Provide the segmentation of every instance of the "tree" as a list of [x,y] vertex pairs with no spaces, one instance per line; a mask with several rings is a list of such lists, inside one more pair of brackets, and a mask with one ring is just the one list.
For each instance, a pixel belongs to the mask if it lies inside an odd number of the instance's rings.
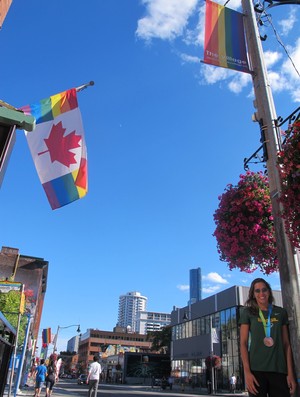
[[169,354],[170,350],[171,342],[171,326],[167,326],[162,328],[162,329],[158,331],[150,332],[147,336],[147,340],[151,341],[152,345],[150,350],[165,354]]
[[[20,303],[21,295],[19,291],[12,290],[6,293],[0,292],[0,309],[12,326],[15,328],[17,327],[18,317],[19,312],[20,308]],[[19,347],[23,343],[25,335],[26,326],[28,321],[25,315],[21,317],[19,330],[18,343]]]

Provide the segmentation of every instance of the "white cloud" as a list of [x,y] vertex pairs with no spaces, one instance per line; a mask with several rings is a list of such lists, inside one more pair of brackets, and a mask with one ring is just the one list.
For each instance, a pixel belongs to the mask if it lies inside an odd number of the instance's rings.
[[[148,42],[155,38],[163,40],[170,40],[177,39],[172,45],[172,50],[179,54],[183,66],[187,63],[199,64],[199,73],[194,73],[200,83],[212,85],[221,82],[226,83],[228,89],[236,94],[241,93],[248,85],[252,88],[250,74],[238,72],[228,69],[207,65],[199,62],[203,57],[203,53],[205,22],[205,3],[198,0],[141,0],[145,10],[145,16],[139,19],[136,32],[137,37]],[[288,92],[294,102],[300,102],[300,80],[297,72],[281,47],[280,50],[268,50],[264,52],[264,58],[271,87],[274,92]],[[288,16],[278,22],[280,29],[280,34],[288,35],[293,27],[296,28],[297,22],[296,7],[290,9]],[[296,68],[300,67],[300,39],[292,41],[286,48],[294,62]],[[231,0],[227,7],[241,11],[241,5],[240,0]],[[221,0],[217,0],[221,4],[225,4]],[[253,96],[253,88],[250,95]]]
[[225,80],[229,77],[231,71],[227,69],[218,67],[211,66],[203,64],[201,67],[201,72],[204,78],[206,83],[210,84],[214,84],[220,81]]
[[292,96],[293,101],[296,102],[300,102],[300,87],[299,87],[295,89],[294,89],[291,94]]
[[189,285],[183,284],[179,285],[176,287],[181,291],[185,291],[189,290]]
[[[284,73],[294,80],[299,80],[299,76],[294,67],[290,59],[286,59],[282,66],[282,69]],[[300,64],[300,38],[298,38],[295,44],[295,48],[289,48],[289,50],[290,56],[297,69],[299,70]]]
[[229,82],[228,86],[231,91],[235,93],[240,93],[251,81],[251,75],[247,73],[236,73],[236,76]]
[[211,286],[209,287],[204,287],[202,288],[202,292],[206,294],[210,294],[218,292],[220,290],[220,286]]
[[203,276],[203,279],[206,280],[216,283],[221,284],[228,284],[228,281],[222,277],[222,276],[215,272],[210,272],[207,276]]
[[[282,90],[287,90],[290,92],[292,100],[295,102],[300,102],[300,82],[299,78],[300,58],[300,38],[298,38],[293,48],[289,47],[288,49],[292,62],[288,57],[283,63],[280,72],[278,72],[279,77],[277,77],[281,79]],[[276,85],[274,89],[277,89]]]
[[198,0],[142,0],[146,7],[146,16],[138,21],[138,26],[136,32],[137,36],[147,41],[156,38],[172,40],[178,36],[182,35],[183,31],[187,24],[189,18],[192,14],[197,4]]
[[203,5],[196,11],[199,13],[197,26],[193,29],[186,29],[185,33],[184,42],[189,45],[193,45],[197,46],[201,45],[203,48],[204,44],[205,26],[205,3],[203,3]]
[[264,52],[264,60],[267,68],[269,68],[273,66],[282,58],[282,54],[276,51],[271,51],[269,50]]
[[291,86],[289,82],[285,77],[284,75],[274,71],[272,71],[268,73],[268,77],[270,84],[271,87],[274,92],[280,92],[287,89],[291,88]]
[[280,21],[278,23],[281,29],[280,34],[286,36],[287,36],[294,26],[297,21],[296,12],[296,8],[294,7],[292,8],[291,8],[287,18]]
[[[226,6],[232,9],[237,10],[241,8],[241,1],[239,0],[230,0],[230,3]],[[220,4],[224,5],[224,2],[223,1],[219,1]]]
[[180,53],[180,57],[184,62],[189,63],[196,63],[200,64],[200,60],[201,61],[199,57],[193,56],[186,54],[182,53],[181,55]]

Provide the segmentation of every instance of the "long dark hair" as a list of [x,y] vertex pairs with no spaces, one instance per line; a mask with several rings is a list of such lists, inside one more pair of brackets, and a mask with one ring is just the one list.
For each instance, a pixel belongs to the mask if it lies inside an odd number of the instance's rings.
[[49,364],[48,365],[48,375],[52,375],[53,373],[55,376],[56,369],[56,365],[54,360],[50,360]]
[[252,281],[250,287],[247,301],[245,302],[245,306],[248,307],[251,313],[256,315],[259,311],[259,307],[256,300],[254,293],[255,288],[255,284],[260,283],[264,283],[269,292],[269,296],[268,301],[270,305],[274,302],[274,298],[270,284],[268,282],[261,278],[257,278]]

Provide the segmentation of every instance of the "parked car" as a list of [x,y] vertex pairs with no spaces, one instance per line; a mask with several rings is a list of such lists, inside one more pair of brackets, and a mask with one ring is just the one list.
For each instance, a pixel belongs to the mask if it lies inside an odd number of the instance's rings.
[[86,384],[87,379],[87,375],[83,374],[82,374],[78,377],[77,382],[79,385]]

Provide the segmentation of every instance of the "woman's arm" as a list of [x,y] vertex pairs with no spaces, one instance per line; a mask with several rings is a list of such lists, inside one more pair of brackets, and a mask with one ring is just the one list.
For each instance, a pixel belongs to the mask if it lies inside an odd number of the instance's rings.
[[283,324],[282,329],[282,337],[283,343],[286,359],[288,375],[287,376],[287,380],[291,395],[292,393],[293,395],[296,390],[296,383],[294,375],[293,362],[291,347],[289,337],[288,326]]
[[258,382],[254,376],[251,371],[249,357],[248,349],[249,329],[249,324],[241,324],[240,329],[240,346],[241,356],[243,364],[245,377],[246,386],[249,391],[253,394],[257,394],[258,392],[256,386],[260,386]]

